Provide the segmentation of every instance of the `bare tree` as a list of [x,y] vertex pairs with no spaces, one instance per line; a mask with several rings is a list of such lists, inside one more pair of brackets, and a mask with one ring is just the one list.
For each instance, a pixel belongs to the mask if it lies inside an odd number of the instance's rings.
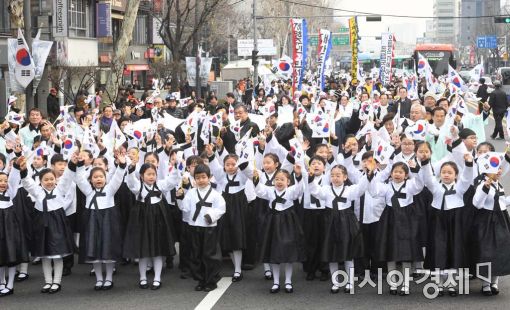
[[[181,62],[187,54],[189,55],[189,48],[195,34],[209,21],[213,14],[221,4],[226,3],[226,0],[166,0],[165,11],[159,31],[160,35],[172,54],[172,88],[175,89],[178,85],[178,81],[182,71],[182,67]],[[195,23],[195,10],[199,10],[197,21]],[[200,3],[200,7],[196,6]]]
[[58,65],[53,65],[48,74],[48,78],[50,81],[51,85],[64,95],[65,104],[75,104],[80,90],[85,89],[89,89],[95,82],[96,67],[92,64],[78,67],[63,63],[59,63]]
[[140,3],[140,0],[127,0],[126,9],[120,33],[114,48],[115,53],[112,62],[111,77],[107,80],[106,89],[106,93],[109,101],[114,104],[117,99],[118,89],[121,84],[125,61],[129,45],[132,39],[132,35],[136,20]]

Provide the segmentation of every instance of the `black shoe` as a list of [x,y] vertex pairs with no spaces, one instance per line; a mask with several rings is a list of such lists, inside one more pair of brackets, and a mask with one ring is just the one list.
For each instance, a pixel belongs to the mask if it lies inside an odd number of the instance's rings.
[[17,283],[18,282],[22,282],[28,279],[29,278],[29,274],[27,273],[21,272],[17,274],[15,279]]
[[72,272],[70,268],[63,268],[62,276],[68,276],[72,274]]
[[202,284],[198,284],[195,288],[195,291],[203,291],[204,290],[204,286]]
[[293,287],[291,283],[286,283],[285,286],[285,292],[288,293],[293,293]]
[[344,288],[344,293],[349,294],[350,294],[352,286],[349,284],[347,284]]
[[332,294],[336,294],[339,293],[340,289],[341,288],[335,285],[333,285],[330,290],[330,291]]
[[0,297],[6,297],[4,296],[12,295],[14,292],[13,288],[8,288],[6,287],[3,289],[8,291],[6,292],[0,292]]
[[52,284],[50,283],[46,283],[41,290],[41,293],[49,293]]
[[264,276],[266,280],[271,280],[273,279],[273,275],[271,271],[268,270],[264,272]]
[[313,281],[315,278],[315,273],[309,272],[311,273],[307,273],[306,277],[306,281]]
[[98,291],[102,290],[104,283],[104,281],[97,281],[94,287],[95,292],[96,291]]
[[402,287],[399,294],[401,296],[406,296],[410,295],[410,291],[409,288],[403,287]]
[[481,291],[484,296],[493,296],[492,290],[491,289],[487,290],[484,290],[482,287],[482,291]]
[[495,284],[491,284],[490,288],[493,295],[498,295],[499,293],[499,289],[497,285]]
[[454,297],[458,296],[458,293],[455,288],[451,287],[453,288],[449,288],[448,291],[449,296]]
[[162,284],[161,283],[160,281],[153,281],[153,283],[151,287],[151,290],[156,290],[160,289]]
[[329,272],[321,272],[320,279],[320,281],[327,281],[330,277],[330,276]]
[[238,272],[235,272],[232,278],[232,282],[238,282],[242,280],[243,278],[243,274]]
[[214,290],[218,287],[217,286],[216,284],[208,284],[210,285],[206,285],[204,289],[205,292],[209,292]]
[[105,280],[103,285],[102,290],[109,290],[113,288],[114,284],[113,282],[109,280]]
[[398,294],[397,289],[396,287],[390,287],[390,292],[389,290],[390,295],[396,295]]
[[[54,294],[60,291],[61,291],[61,285],[56,283],[53,283],[50,290],[49,289],[49,294]],[[55,286],[57,287],[54,287]]]
[[242,270],[251,270],[255,268],[255,265],[253,264],[243,264],[241,267]]
[[89,271],[89,276],[95,276],[95,270],[93,269]]
[[147,289],[149,287],[148,282],[147,280],[140,280],[139,284],[139,288],[143,289]]
[[272,288],[270,289],[270,293],[273,294],[278,293],[280,291],[280,287],[279,284],[273,284]]
[[131,262],[130,261],[129,259],[125,259],[125,258],[121,260],[120,264],[123,265],[127,265]]
[[496,137],[496,134],[495,136],[494,134],[490,136],[492,140],[493,138],[493,141]]
[[444,296],[444,289],[443,287],[439,287],[438,290],[438,297],[440,297]]

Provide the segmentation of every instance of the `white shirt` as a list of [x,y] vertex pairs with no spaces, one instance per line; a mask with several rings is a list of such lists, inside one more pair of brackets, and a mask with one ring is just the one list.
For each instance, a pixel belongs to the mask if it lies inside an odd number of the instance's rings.
[[[255,190],[258,197],[269,201],[269,207],[277,211],[283,211],[292,207],[293,207],[294,201],[302,196],[304,188],[302,178],[294,185],[288,187],[284,190],[280,191],[275,188],[266,186],[260,182],[257,184]],[[277,196],[281,198],[277,199]]]
[[386,205],[393,207],[397,207],[392,205],[391,199],[395,193],[401,194],[398,200],[400,207],[406,207],[412,204],[414,195],[416,195],[421,192],[424,186],[422,181],[416,176],[411,179],[407,179],[406,181],[400,183],[396,183],[392,181],[387,182],[389,183],[370,182],[369,187],[369,193],[374,197],[384,197]]
[[[210,185],[202,189],[194,188],[188,191],[185,196],[180,207],[183,212],[189,213],[189,217],[187,223],[192,226],[209,227],[213,227],[217,226],[217,222],[226,211],[226,205],[225,201],[220,193],[212,188]],[[205,219],[205,215],[209,215],[213,223],[209,224]],[[200,205],[199,203],[202,199],[205,205]]]
[[499,205],[501,210],[507,210],[506,203],[507,205],[507,200],[504,195],[504,189],[499,182],[495,184],[494,183],[487,189],[484,184],[486,182],[482,181],[476,188],[475,194],[473,198],[473,205],[478,209],[494,210],[495,205],[495,201],[496,189],[499,189],[500,196],[498,198]]
[[310,183],[309,184],[310,193],[319,198],[324,200],[326,203],[325,205],[329,208],[338,208],[338,210],[342,210],[347,209],[351,207],[353,201],[360,198],[364,193],[367,189],[368,185],[368,179],[365,177],[360,179],[360,182],[361,183],[349,186],[343,185],[339,187],[329,186],[319,186],[315,181]]
[[78,167],[75,180],[77,185],[80,190],[86,197],[85,209],[104,209],[111,208],[115,206],[114,196],[122,184],[125,172],[125,168],[117,168],[113,176],[104,187],[100,189],[94,188],[88,180],[88,174],[84,171],[83,167]]
[[44,211],[44,205],[43,200],[48,196],[53,196],[47,200],[47,210],[52,211],[60,209],[66,207],[66,201],[65,197],[71,189],[72,181],[72,176],[73,174],[67,167],[64,173],[56,186],[51,192],[38,185],[35,182],[31,177],[26,177],[21,180],[23,186],[28,192],[31,195],[35,198],[35,208],[39,211]]

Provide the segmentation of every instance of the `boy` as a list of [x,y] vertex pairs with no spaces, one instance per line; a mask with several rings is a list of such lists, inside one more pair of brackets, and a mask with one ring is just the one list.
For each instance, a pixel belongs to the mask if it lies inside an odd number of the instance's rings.
[[217,226],[217,222],[226,211],[225,202],[221,194],[212,188],[210,183],[211,175],[210,168],[200,163],[195,167],[193,175],[195,181],[196,187],[187,192],[181,206],[181,211],[189,213],[190,217],[188,220],[188,239],[190,247],[190,251],[189,266],[194,279],[199,282],[194,290],[208,292],[217,288],[217,283],[220,278],[219,273],[221,269],[221,253],[219,242]]

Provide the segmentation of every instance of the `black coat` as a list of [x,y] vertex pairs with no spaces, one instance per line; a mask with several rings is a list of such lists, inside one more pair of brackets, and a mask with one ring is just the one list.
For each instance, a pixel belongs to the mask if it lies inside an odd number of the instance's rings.
[[55,96],[51,94],[49,94],[47,98],[47,109],[48,115],[51,120],[55,120],[59,115],[60,111],[59,99]]
[[394,102],[392,106],[387,110],[390,112],[397,113],[399,106],[400,108],[400,117],[410,118],[410,114],[412,102],[409,98],[405,98],[404,100],[400,99],[398,101]]
[[481,84],[483,85],[480,85],[476,94],[477,97],[481,98],[482,103],[483,102],[486,102],[489,95],[488,90],[487,92],[488,86],[485,84]]
[[508,107],[508,102],[506,93],[500,88],[497,88],[490,94],[489,99],[489,104],[491,107],[494,114],[498,114],[505,113]]

